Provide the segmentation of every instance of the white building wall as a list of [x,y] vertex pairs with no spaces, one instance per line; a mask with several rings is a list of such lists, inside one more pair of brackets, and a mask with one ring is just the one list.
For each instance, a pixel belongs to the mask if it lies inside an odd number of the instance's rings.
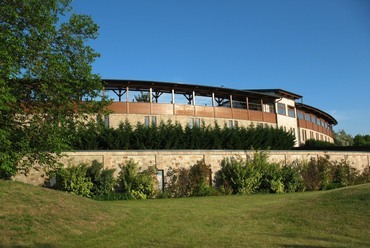
[[[278,128],[282,127],[284,130],[293,132],[296,138],[296,141],[295,146],[299,146],[299,133],[297,119],[297,115],[295,105],[295,101],[291,99],[285,98],[281,98],[276,101],[275,106],[277,114],[277,126]],[[278,107],[279,103],[284,104],[285,106],[285,115],[281,114],[280,115],[278,111],[279,111]],[[288,106],[293,107],[294,109],[294,117],[292,117],[288,116]]]

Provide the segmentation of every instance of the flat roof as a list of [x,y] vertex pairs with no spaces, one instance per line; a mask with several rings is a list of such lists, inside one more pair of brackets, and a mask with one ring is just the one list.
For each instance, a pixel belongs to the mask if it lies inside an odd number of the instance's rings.
[[173,89],[178,93],[188,94],[195,90],[196,95],[207,96],[211,96],[213,92],[218,96],[228,96],[231,94],[237,96],[243,96],[247,95],[251,97],[275,99],[280,97],[276,96],[262,92],[253,91],[236,89],[222,87],[206,86],[204,85],[186,84],[178,82],[162,82],[158,81],[136,80],[130,80],[124,79],[120,80],[116,79],[103,79],[104,86],[106,90],[123,89],[128,86],[137,90],[147,90],[150,88],[154,88],[166,93],[171,93],[172,89]]
[[302,97],[302,96],[282,89],[253,89],[248,91],[253,91],[267,93],[272,93],[274,95],[281,97],[285,97],[290,98],[295,100],[303,98]]

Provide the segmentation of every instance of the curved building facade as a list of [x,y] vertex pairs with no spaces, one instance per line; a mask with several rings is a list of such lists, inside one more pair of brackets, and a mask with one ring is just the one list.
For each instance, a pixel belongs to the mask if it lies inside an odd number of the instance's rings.
[[133,124],[140,122],[146,125],[151,125],[170,120],[179,123],[184,126],[188,125],[192,126],[204,124],[213,126],[216,121],[220,126],[226,125],[230,128],[236,126],[263,125],[278,128],[293,132],[296,138],[296,146],[304,144],[306,140],[311,139],[334,142],[334,135],[332,127],[338,123],[331,115],[321,110],[299,102],[302,96],[284,90],[278,89],[243,90],[220,87],[163,82],[135,80],[103,80],[104,86],[104,93],[114,100],[108,108],[112,111],[105,119],[106,124],[112,127],[117,127],[119,123],[127,120]]

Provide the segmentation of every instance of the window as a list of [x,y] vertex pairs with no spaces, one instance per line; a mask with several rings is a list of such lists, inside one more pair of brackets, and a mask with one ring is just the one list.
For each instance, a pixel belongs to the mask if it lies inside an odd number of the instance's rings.
[[278,114],[282,115],[286,115],[286,109],[285,104],[282,103],[278,103]]
[[305,114],[305,119],[306,121],[310,121],[311,117],[310,119],[310,114],[305,113],[307,114]]
[[145,116],[144,119],[144,126],[148,127],[149,125],[149,116]]
[[304,114],[301,112],[297,112],[298,119],[302,119],[303,121],[304,117]]
[[194,118],[190,118],[189,121],[189,127],[192,128],[193,128],[194,124]]
[[238,121],[234,121],[234,126],[237,127],[239,126]]
[[304,142],[306,139],[306,130],[302,130],[302,141]]
[[157,117],[156,116],[152,116],[151,119],[151,124],[153,125],[157,125]]
[[314,116],[313,115],[311,119],[312,123],[316,123],[316,117]]
[[233,121],[231,120],[228,121],[228,126],[229,128],[233,128]]
[[144,119],[144,126],[149,127],[151,125],[156,125],[157,123],[157,117],[155,116],[145,116]]
[[161,192],[163,191],[164,187],[164,171],[162,170],[157,170],[156,178],[157,178],[158,183],[157,187],[158,187],[157,189]]
[[310,139],[314,139],[314,136],[313,131],[310,131]]
[[295,111],[294,107],[290,106],[288,106],[288,116],[291,117],[295,118]]
[[264,107],[264,112],[273,113],[275,113],[275,109],[273,104],[265,104],[263,105]]
[[200,127],[200,118],[195,118],[195,123],[196,127]]
[[320,119],[316,118],[318,119],[316,121],[317,125],[321,125],[321,123]]
[[189,121],[189,127],[192,128],[195,126],[196,127],[200,127],[200,118],[190,118]]
[[104,122],[105,127],[109,127],[109,115],[105,115]]

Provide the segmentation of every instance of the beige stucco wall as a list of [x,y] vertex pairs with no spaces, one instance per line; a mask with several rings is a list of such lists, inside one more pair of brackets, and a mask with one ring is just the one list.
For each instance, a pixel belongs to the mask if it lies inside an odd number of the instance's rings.
[[276,103],[276,107],[275,105],[276,111],[277,113],[278,108],[278,103],[286,104],[285,105],[285,107],[286,115],[277,114],[277,126],[280,128],[284,128],[285,131],[293,131],[296,138],[296,141],[295,146],[299,146],[300,145],[298,137],[299,137],[298,133],[299,131],[297,123],[297,118],[288,116],[288,106],[294,107],[296,117],[295,101],[291,99],[284,98],[280,98]]
[[[67,157],[62,158],[60,161],[66,165],[71,164],[76,164],[80,162],[89,162],[96,160],[103,163],[105,168],[115,168],[117,174],[119,171],[119,167],[125,164],[130,158],[138,163],[141,168],[147,168],[148,166],[155,165],[166,174],[169,167],[176,168],[184,167],[187,168],[193,165],[199,160],[204,159],[207,164],[211,165],[212,173],[216,173],[220,168],[221,161],[226,157],[240,157],[244,159],[249,159],[253,157],[255,151],[249,151],[207,150],[141,150],[137,151],[90,151],[70,152],[66,153]],[[370,163],[370,152],[333,152],[311,151],[268,151],[270,162],[276,162],[283,165],[297,160],[299,161],[308,160],[313,157],[316,158],[320,156],[329,155],[331,160],[336,161],[346,160],[353,167],[361,171],[369,169]],[[14,177],[15,180],[37,185],[42,185],[46,177],[45,171],[41,168],[36,168],[31,170],[27,176],[23,175],[18,175]]]

